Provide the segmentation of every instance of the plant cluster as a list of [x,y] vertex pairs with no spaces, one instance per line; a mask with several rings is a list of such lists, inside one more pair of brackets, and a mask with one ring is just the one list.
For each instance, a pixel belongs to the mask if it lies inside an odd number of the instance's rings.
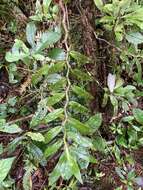
[[[94,98],[90,92],[89,87],[90,83],[95,80],[90,72],[87,68],[91,62],[91,58],[78,51],[76,51],[70,43],[70,33],[68,11],[68,7],[73,2],[67,1],[37,0],[35,4],[35,13],[29,17],[25,30],[24,38],[16,38],[12,47],[5,55],[6,64],[1,62],[0,69],[5,68],[8,74],[9,83],[13,88],[4,100],[0,100],[0,131],[2,135],[8,135],[12,138],[5,144],[1,141],[0,148],[0,153],[2,156],[0,160],[0,189],[17,189],[16,183],[9,173],[17,164],[19,157],[23,166],[24,173],[22,177],[22,188],[25,190],[32,190],[33,186],[32,177],[39,168],[43,168],[46,178],[43,189],[77,190],[86,181],[89,176],[93,177],[94,183],[104,177],[104,172],[98,170],[98,166],[104,162],[105,158],[114,160],[115,164],[115,174],[120,180],[119,184],[115,184],[115,190],[126,189],[130,190],[137,189],[141,189],[143,184],[143,178],[137,174],[133,157],[132,152],[139,149],[143,144],[143,109],[141,105],[143,81],[142,76],[142,58],[143,54],[141,46],[143,39],[142,31],[143,27],[143,3],[133,0],[113,0],[106,3],[101,0],[93,0],[95,8],[100,14],[100,18],[95,19],[95,24],[104,30],[103,36],[95,30],[94,34],[97,40],[106,42],[109,46],[115,50],[111,52],[113,58],[111,70],[107,77],[107,85],[102,88],[102,93],[101,108],[97,113],[92,113],[89,106]],[[105,108],[112,110],[109,122],[104,121],[104,114],[100,112]],[[109,138],[103,136],[104,127],[108,128]],[[104,39],[104,32],[110,33],[111,39]],[[54,160],[49,172],[47,169],[47,164],[52,162]],[[5,88],[5,83],[0,82],[0,90]],[[116,55],[119,61],[116,64]],[[127,75],[124,78],[123,72]],[[16,153],[20,150],[20,155]]]

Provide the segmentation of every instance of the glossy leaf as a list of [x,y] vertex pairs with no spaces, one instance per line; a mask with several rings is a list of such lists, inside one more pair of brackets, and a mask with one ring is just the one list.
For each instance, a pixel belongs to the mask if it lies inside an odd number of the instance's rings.
[[84,137],[79,134],[76,132],[77,133],[71,132],[67,132],[68,137],[71,141],[72,140],[78,144],[84,146],[82,147],[93,148],[93,146],[92,142],[90,138]]
[[79,167],[76,159],[70,155],[69,151],[67,149],[66,151],[66,155],[68,163],[72,173],[80,183],[83,183],[81,176]]
[[70,53],[71,57],[75,59],[79,64],[84,64],[89,63],[90,59],[86,56],[76,51],[71,51]]
[[92,99],[93,98],[91,94],[86,91],[86,90],[81,87],[77,86],[72,86],[72,91],[80,97],[85,99],[86,100]]
[[48,106],[52,106],[57,103],[59,102],[64,98],[65,94],[66,93],[53,93],[51,97],[50,95],[47,100],[47,104]]
[[43,10],[44,14],[47,14],[48,12],[49,7],[52,1],[53,0],[43,0]]
[[45,140],[44,136],[40,133],[31,132],[27,132],[26,135],[32,139],[32,140],[40,142],[44,142]]
[[97,130],[98,130],[102,123],[102,114],[98,113],[97,114],[91,117],[90,118],[90,119],[85,123],[91,127],[89,128],[92,128],[94,132]]
[[26,31],[26,35],[28,43],[32,46],[30,47],[34,47],[35,45],[35,39],[36,31],[36,27],[34,23],[35,22],[31,22],[27,24]]
[[0,119],[0,131],[6,133],[15,134],[13,133],[18,133],[22,132],[22,130],[18,125],[14,124],[8,125],[10,124],[6,123],[7,122],[3,119]]
[[49,185],[51,185],[56,182],[59,177],[60,177],[61,175],[64,180],[69,180],[71,178],[72,174],[72,173],[68,164],[65,153],[64,151],[62,155],[61,155],[59,160],[56,166],[52,172],[49,177]]
[[119,88],[120,87],[124,84],[124,80],[122,78],[118,78],[120,79],[117,79],[116,84],[114,88],[115,89]]
[[49,67],[49,65],[45,64],[45,65],[40,68],[40,69],[36,71],[36,73],[32,75],[32,82],[35,86],[37,84],[43,75],[46,76],[44,75],[48,75]]
[[60,148],[62,146],[63,142],[62,140],[57,140],[54,144],[48,145],[48,146],[45,151],[44,154],[46,158],[47,158],[52,155],[56,153]]
[[48,143],[53,139],[61,132],[62,128],[61,126],[57,126],[59,127],[55,127],[51,129],[44,135],[45,139],[45,143]]
[[83,113],[87,114],[89,111],[86,107],[77,102],[73,101],[70,101],[69,103],[69,107],[76,113]]
[[47,123],[48,123],[56,119],[61,117],[63,112],[63,109],[61,108],[59,109],[57,109],[47,115],[44,120],[46,124]]
[[27,169],[23,177],[23,186],[24,190],[32,190],[32,177],[31,179],[32,171],[34,171],[30,168],[28,169]]
[[98,136],[95,136],[95,140],[94,138],[93,143],[95,150],[102,152],[104,152],[107,145],[106,146],[106,142],[102,137]]
[[40,146],[38,147],[39,146],[35,144],[40,144],[38,145],[42,144],[43,146],[43,143],[38,143],[38,140],[37,142],[29,143],[27,147],[29,156],[33,158],[36,162],[37,163],[41,165],[42,166],[46,166],[47,162],[47,161],[44,155],[42,148]]
[[36,51],[35,49],[36,53],[38,53],[45,49],[46,48],[47,48],[51,45],[52,45],[58,41],[61,37],[61,33],[58,31],[46,31],[48,32],[44,32],[41,37],[40,42],[38,42],[36,46]]
[[4,179],[5,179],[9,172],[11,168],[13,162],[15,158],[16,157],[10,157],[12,158],[1,159],[0,162],[0,183],[2,183]]
[[103,6],[103,1],[101,0],[94,0],[95,5],[96,5],[99,10],[102,10]]
[[114,115],[117,115],[118,109],[118,101],[115,96],[110,95],[110,99],[112,106],[113,104],[114,111]]
[[[57,165],[53,170],[51,174],[49,176],[49,186],[52,186],[55,182],[56,184],[56,182],[60,177],[60,173]],[[61,163],[60,164],[61,166]]]
[[33,127],[40,124],[44,119],[46,116],[48,111],[47,108],[47,98],[43,99],[38,103],[38,108],[33,117],[32,118],[31,122],[30,123],[31,127]]
[[137,32],[135,33],[130,33],[126,35],[126,40],[127,38],[128,42],[134,44],[136,46],[139,44],[143,43],[143,35],[141,33]]
[[136,108],[137,109],[133,109],[133,115],[135,118],[137,122],[139,122],[142,126],[143,124],[143,110]]
[[26,46],[23,41],[16,39],[11,51],[7,52],[5,57],[8,62],[18,62],[16,61],[27,59],[25,58],[29,57],[30,53],[28,48]]
[[73,118],[69,118],[68,122],[70,126],[75,128],[76,129],[82,134],[87,134],[91,133],[91,129],[88,125],[84,124],[78,120]]
[[66,55],[63,49],[58,48],[54,48],[48,52],[48,57],[49,57],[54,60],[58,61],[62,61],[65,60]]

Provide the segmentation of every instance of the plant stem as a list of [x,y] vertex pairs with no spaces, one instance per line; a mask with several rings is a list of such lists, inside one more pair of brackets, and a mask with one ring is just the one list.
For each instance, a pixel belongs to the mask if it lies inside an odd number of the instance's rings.
[[67,136],[65,128],[65,126],[68,120],[68,111],[69,99],[69,95],[71,84],[69,77],[70,72],[69,55],[70,47],[68,45],[68,39],[69,35],[68,30],[68,18],[67,7],[63,4],[62,0],[59,3],[61,9],[63,14],[62,24],[64,31],[65,35],[63,43],[64,43],[66,50],[66,61],[65,59],[67,68],[66,76],[67,84],[65,92],[66,100],[64,107],[64,119],[62,123],[62,125],[64,128],[64,143],[66,149],[67,147],[66,136]]

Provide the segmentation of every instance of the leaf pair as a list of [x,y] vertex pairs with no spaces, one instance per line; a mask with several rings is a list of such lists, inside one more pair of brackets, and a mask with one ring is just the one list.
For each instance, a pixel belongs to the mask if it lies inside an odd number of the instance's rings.
[[81,174],[80,173],[79,167],[77,163],[77,161],[69,152],[67,148],[66,148],[65,152],[62,154],[59,160],[59,161],[56,166],[52,173],[50,174],[49,181],[49,186],[51,186],[58,180],[61,175],[63,179],[68,180],[70,179],[73,174],[82,184]]

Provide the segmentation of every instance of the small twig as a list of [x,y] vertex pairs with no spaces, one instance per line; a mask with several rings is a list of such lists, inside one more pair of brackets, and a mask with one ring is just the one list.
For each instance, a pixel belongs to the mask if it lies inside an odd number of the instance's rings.
[[17,69],[29,72],[30,73],[34,73],[34,71],[32,71],[32,70],[21,67],[18,67],[17,65]]
[[30,114],[30,115],[16,119],[8,122],[9,123],[6,123],[10,125],[15,123],[24,121],[29,120],[34,116],[34,114]]
[[120,52],[122,52],[122,49],[121,49],[117,47],[113,44],[106,40],[97,36],[95,30],[93,33],[96,39],[100,41],[102,41],[111,46],[112,47],[113,47]]
[[111,118],[110,123],[111,123],[116,120],[121,119],[123,116],[124,112],[119,113],[118,115]]

